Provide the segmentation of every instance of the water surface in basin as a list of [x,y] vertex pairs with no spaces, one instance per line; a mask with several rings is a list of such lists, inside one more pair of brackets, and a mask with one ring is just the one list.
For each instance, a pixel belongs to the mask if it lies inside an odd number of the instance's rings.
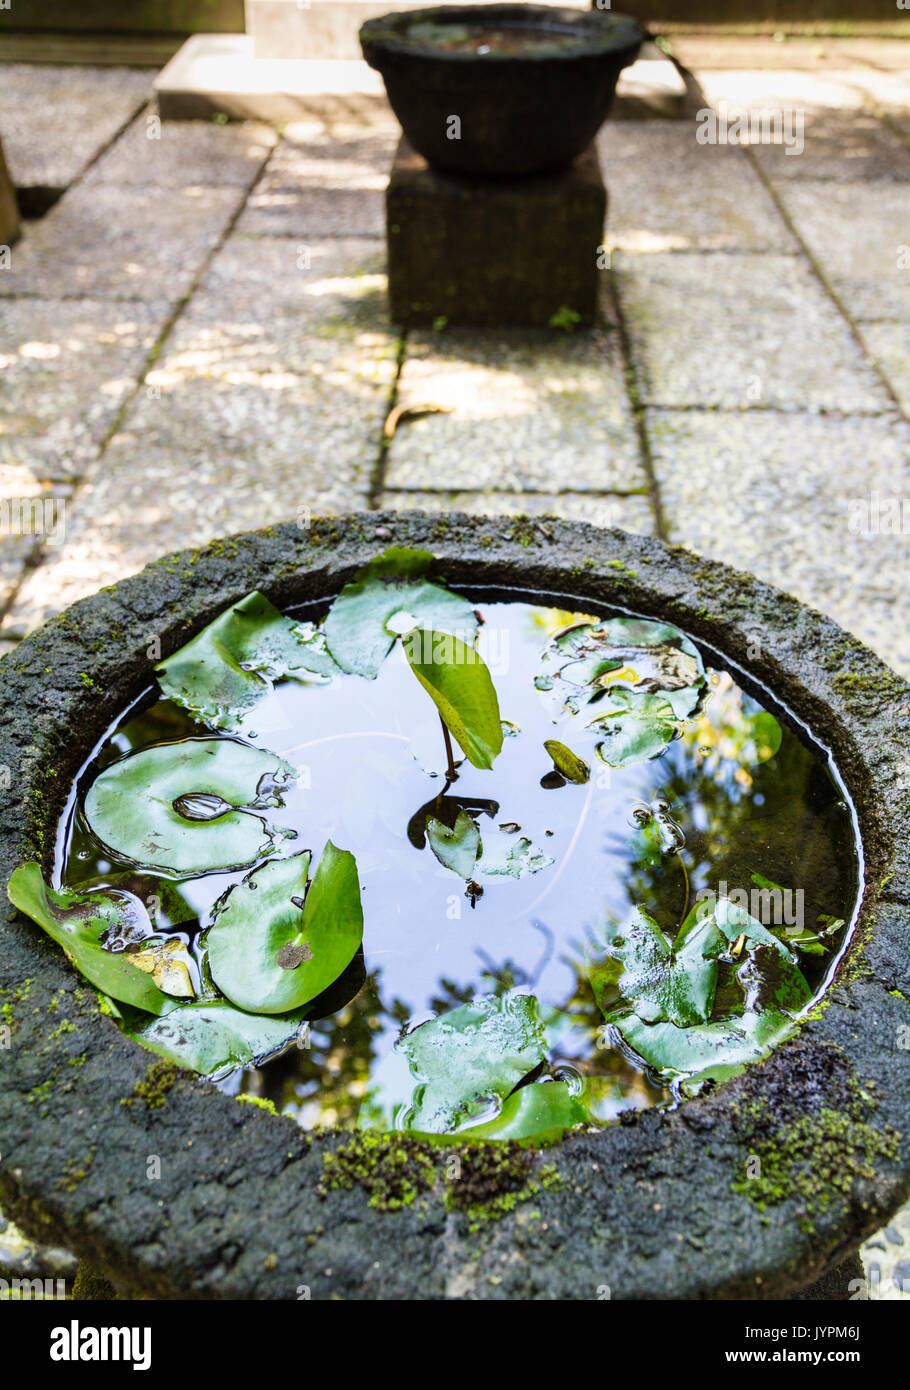
[[[352,1126],[401,1034],[477,996],[530,993],[563,1020],[545,1071],[584,1093],[594,1119],[608,1122],[623,1110],[673,1101],[677,1087],[653,1073],[605,1023],[589,982],[605,923],[621,924],[635,906],[644,908],[671,939],[699,894],[745,893],[751,911],[792,945],[813,994],[823,991],[848,934],[857,901],[859,870],[853,815],[831,763],[785,712],[758,700],[720,658],[704,655],[709,682],[700,708],[659,757],[617,769],[592,759],[590,780],[578,785],[558,777],[542,744],[555,735],[552,704],[535,683],[550,638],[580,615],[609,616],[573,602],[474,590],[470,596],[484,619],[485,652],[509,734],[491,772],[461,762],[457,782],[448,785],[439,720],[396,645],[374,681],[343,675],[326,684],[281,683],[258,705],[239,737],[283,756],[301,774],[272,818],[296,834],[295,847],[319,850],[328,838],[356,855],[364,913],[363,952],[331,1012],[313,1019],[304,1041],[260,1067],[250,1067],[223,1080],[226,1089],[270,1099],[306,1127]],[[83,771],[60,832],[57,879],[65,888],[101,884],[127,870],[91,834],[80,808],[81,798],[102,769],[133,750],[202,733],[190,714],[150,692],[110,730]],[[518,879],[486,877],[479,897],[435,857],[425,838],[427,813],[451,825],[461,809],[473,815],[483,837],[521,834],[549,864]],[[179,883],[199,917],[172,934],[188,949],[197,988],[206,989],[204,928],[215,903],[247,870],[208,874]],[[712,1020],[725,1019],[737,990],[733,968],[722,965]],[[311,605],[294,615],[316,622],[328,605]],[[768,709],[780,722],[780,742],[769,735]],[[818,936],[812,951],[798,945],[807,932]],[[787,890],[780,898],[761,890],[770,883]]]

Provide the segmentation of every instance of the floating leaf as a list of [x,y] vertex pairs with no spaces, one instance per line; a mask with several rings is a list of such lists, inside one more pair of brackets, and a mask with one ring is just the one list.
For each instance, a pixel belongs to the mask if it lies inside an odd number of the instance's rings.
[[581,1099],[573,1094],[568,1083],[554,1080],[525,1085],[506,1098],[499,1115],[491,1121],[459,1131],[459,1138],[546,1143],[556,1142],[569,1130],[592,1123],[591,1117]]
[[[426,576],[434,562],[434,556],[422,550],[392,547],[366,565],[335,600],[323,625],[329,651],[342,670],[373,679],[400,632],[414,626],[428,626],[472,642],[478,625],[472,604],[466,599],[430,582]],[[410,621],[405,628],[393,621],[399,614],[407,614]]]
[[259,1064],[282,1051],[298,1037],[308,1011],[304,1009],[277,1017],[248,1014],[222,1000],[176,1006],[161,1018],[125,1030],[135,1041],[170,1061],[206,1076],[221,1078],[235,1069],[252,1064]]
[[429,845],[440,862],[463,878],[468,879],[474,875],[476,861],[481,848],[480,833],[472,817],[464,811],[459,811],[454,828],[450,828],[434,817],[428,817],[426,824],[426,834]]
[[611,768],[621,768],[654,758],[662,754],[676,736],[677,726],[670,718],[658,718],[642,715],[634,709],[624,709],[602,715],[587,727],[598,734],[597,754]]
[[576,714],[583,706],[623,690],[637,695],[661,693],[676,719],[683,719],[695,710],[706,678],[699,653],[688,638],[672,625],[644,619],[616,618],[600,622],[579,622],[559,633],[544,650],[537,685],[546,680],[549,699],[560,713],[564,708]]
[[518,878],[541,871],[555,863],[553,858],[536,849],[525,835],[511,842],[501,834],[489,834],[484,841],[480,858],[475,871],[487,876],[508,876]]
[[[230,739],[192,739],[154,746],[132,754],[110,765],[96,778],[85,799],[85,815],[93,832],[116,856],[140,866],[188,877],[210,871],[243,868],[276,850],[276,834],[255,811],[281,804],[279,792],[295,771],[275,755]],[[231,808],[211,820],[190,819],[180,813],[176,804],[199,796],[216,797]]]
[[569,781],[576,784],[585,784],[590,778],[590,765],[575,754],[565,744],[555,740],[548,740],[543,744],[552,759],[555,769],[565,778]]
[[269,691],[271,681],[287,677],[305,680],[329,679],[338,669],[325,649],[323,636],[310,625],[299,625],[282,615],[261,592],[254,591],[214,620],[204,630],[156,668],[159,684],[166,696],[214,728],[238,731],[248,711]]
[[132,896],[109,890],[104,892],[56,892],[45,885],[39,864],[31,863],[16,868],[8,882],[8,895],[11,902],[40,926],[61,946],[83,976],[107,996],[157,1015],[172,1006],[172,1000],[158,988],[150,976],[132,962],[128,953],[106,951],[100,941],[108,934],[124,935],[127,920],[139,918],[139,930],[144,925],[148,936],[152,932],[144,906]]
[[397,1042],[364,1106],[364,1121],[371,1126],[435,1133],[452,1133],[494,1105],[500,1106],[513,1089],[546,1060],[546,1040],[535,997],[524,995],[507,995],[500,997],[482,996],[418,1027]]
[[327,842],[308,893],[309,851],[283,860],[271,860],[228,891],[218,908],[206,938],[210,968],[216,985],[238,1008],[272,1015],[293,1010],[316,998],[340,976],[361,947],[363,920],[356,863],[352,855]]
[[647,620],[617,618],[602,622],[580,621],[558,634],[544,651],[535,684],[553,708],[555,717],[575,716],[584,711],[587,732],[598,737],[598,754],[609,766],[619,768],[660,755],[677,734],[678,723],[695,711],[705,684],[704,667],[696,648],[679,630],[667,624]]
[[602,974],[596,967],[592,974],[592,987],[599,1004],[603,1007],[607,988],[617,987],[624,999],[632,1003],[639,1018],[649,1022],[663,1019],[683,1027],[704,1022],[709,1018],[714,1001],[717,979],[717,958],[725,948],[725,940],[711,917],[699,922],[690,930],[683,929],[671,947],[657,923],[642,909],[637,908],[610,942],[609,956],[623,967],[620,974],[609,968]]
[[488,668],[476,651],[455,636],[425,628],[410,635],[404,642],[405,654],[413,672],[435,703],[446,726],[473,765],[482,769],[491,769],[495,758],[502,749],[503,738],[498,702]]
[[614,1024],[634,1051],[653,1069],[667,1076],[712,1074],[719,1068],[737,1067],[765,1056],[793,1028],[793,1020],[783,1013],[769,1011],[764,1013],[747,1013],[733,1020],[682,1028],[665,1021],[648,1023],[633,1014],[614,1020]]

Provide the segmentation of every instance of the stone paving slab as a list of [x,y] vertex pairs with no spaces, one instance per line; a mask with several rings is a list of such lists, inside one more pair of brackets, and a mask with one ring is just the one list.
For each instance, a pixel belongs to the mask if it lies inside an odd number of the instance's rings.
[[906,415],[910,418],[910,323],[906,319],[902,321],[884,322],[861,322],[859,326],[860,333],[871,355],[878,361]]
[[671,540],[755,574],[829,614],[880,653],[897,670],[910,677],[910,632],[906,620],[905,596],[910,585],[910,546],[907,535],[863,534],[850,528],[860,514],[858,504],[873,498],[910,497],[910,428],[893,418],[789,416],[764,411],[745,414],[648,411],[647,422],[653,459]]
[[611,247],[644,252],[715,249],[797,251],[797,247],[773,201],[741,149],[730,146],[698,145],[694,123],[649,121],[604,127],[597,141],[608,192],[607,242]]
[[28,574],[0,629],[0,637],[23,636],[71,602],[138,570],[166,552],[297,517],[353,510],[364,507],[384,408],[378,400],[349,400],[338,407],[343,388],[336,382],[319,396],[300,378],[258,378],[252,383],[194,381],[162,392],[161,399],[145,398],[107,450],[104,473],[78,493],[67,528],[65,545],[47,555],[39,569]]
[[805,111],[860,111],[866,102],[865,93],[854,83],[854,71],[753,70],[749,69],[717,70],[695,68],[693,74],[709,103],[717,108],[724,101],[732,117],[734,110],[762,110],[786,108]]
[[497,491],[526,488],[542,491],[635,490],[647,485],[638,458],[637,438],[628,402],[616,337],[604,329],[559,337],[554,330],[490,333],[472,329],[410,337],[399,386],[399,404],[407,408],[425,403],[453,407],[452,412],[402,421],[390,448],[386,485],[431,491],[438,487]]
[[901,70],[888,72],[873,71],[868,69],[859,70],[850,76],[855,85],[876,107],[884,112],[905,135],[910,135],[910,84],[908,80],[906,60]]
[[726,34],[707,29],[703,32],[673,32],[670,39],[673,54],[686,67],[693,70],[728,69],[765,71],[775,69],[800,70],[851,69],[871,60],[880,67],[903,69],[907,66],[907,40],[880,37],[794,36],[788,33],[782,41],[770,35],[746,35]]
[[85,178],[85,185],[152,186],[178,189],[200,185],[249,187],[259,175],[264,163],[279,137],[272,128],[256,122],[239,122],[222,127],[211,122],[161,122],[153,110],[140,114],[114,144],[91,168]]
[[854,317],[862,319],[905,320],[910,317],[910,183],[857,183],[832,187],[830,183],[806,181],[779,185],[779,193],[800,236]]
[[339,366],[385,384],[393,379],[397,342],[387,321],[384,251],[366,239],[315,240],[304,243],[295,238],[251,238],[234,235],[211,261],[199,290],[176,325],[168,344],[168,357],[178,370],[217,374],[238,370],[312,373]]
[[766,175],[773,180],[850,182],[869,181],[900,182],[910,180],[910,146],[869,112],[809,112],[805,117],[803,137],[804,147],[801,153],[789,153],[784,144],[755,144],[750,147]]
[[382,494],[381,507],[390,509],[447,512],[456,511],[489,516],[515,517],[520,516],[544,517],[550,515],[603,527],[618,527],[636,534],[655,535],[654,517],[648,497],[643,495],[617,496],[599,496],[588,493],[471,492],[407,491],[388,490]]
[[294,236],[385,236],[385,192],[399,131],[382,126],[369,136],[352,132],[347,138],[322,130],[302,136],[292,127],[293,138],[286,137],[273,156],[252,194],[237,228],[240,233]]
[[77,464],[103,437],[131,392],[167,317],[167,304],[120,304],[99,300],[0,299],[0,445],[15,437],[43,437],[43,446],[33,458],[38,472],[51,447],[61,460],[70,458],[70,474],[82,471]]
[[0,296],[30,294],[45,297],[84,297],[175,302],[190,290],[193,280],[243,202],[245,189],[190,186],[169,189],[165,198],[155,187],[81,186],[71,189],[41,221],[33,225],[12,252],[10,269],[0,275]]
[[874,1301],[898,1301],[904,1298],[910,1298],[910,1206],[905,1206],[895,1216],[892,1223],[865,1242],[860,1251],[869,1284],[869,1298]]
[[676,253],[634,256],[620,252],[613,258],[644,402],[661,406],[745,408],[756,406],[793,410],[879,411],[893,408],[883,385],[853,339],[847,325],[803,260],[790,256],[748,253],[743,255]]
[[86,68],[35,64],[3,64],[0,85],[0,129],[13,181],[22,190],[62,190],[69,186],[151,96],[153,73],[123,68]]

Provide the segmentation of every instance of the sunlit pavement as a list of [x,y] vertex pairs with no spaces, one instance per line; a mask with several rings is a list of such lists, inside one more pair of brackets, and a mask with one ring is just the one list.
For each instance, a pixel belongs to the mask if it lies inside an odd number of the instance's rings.
[[[0,537],[0,640],[5,651],[57,610],[168,551],[279,520],[366,507],[453,509],[509,515],[555,513],[662,537],[759,574],[834,617],[910,676],[910,631],[905,617],[910,563],[910,91],[901,41],[685,38],[675,48],[695,77],[682,120],[612,120],[599,142],[610,199],[600,325],[592,332],[473,331],[446,326],[402,338],[385,318],[383,192],[398,132],[390,113],[375,103],[284,126],[158,122],[150,100],[152,71],[6,66],[0,91],[0,136],[27,210],[60,198],[27,228],[0,277],[0,473],[3,499],[45,498],[46,535]],[[872,1298],[910,1296],[910,1209],[864,1250]],[[404,417],[389,443],[382,426],[394,405],[452,407],[449,411]],[[729,143],[741,116],[751,128],[752,144]]]

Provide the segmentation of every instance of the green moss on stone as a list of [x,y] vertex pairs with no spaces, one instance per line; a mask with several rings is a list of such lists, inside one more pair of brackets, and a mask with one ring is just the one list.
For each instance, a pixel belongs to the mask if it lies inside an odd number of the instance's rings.
[[324,1183],[320,1185],[320,1195],[326,1195],[326,1187],[350,1190],[357,1184],[369,1194],[369,1205],[381,1211],[395,1211],[412,1204],[421,1192],[430,1190],[435,1185],[438,1152],[431,1144],[406,1135],[389,1135],[370,1132],[356,1133],[349,1141],[335,1150],[323,1153]]
[[121,1104],[129,1107],[141,1099],[148,1109],[157,1109],[164,1105],[167,1095],[179,1077],[179,1070],[174,1065],[160,1059],[149,1066],[142,1081],[136,1083],[132,1096],[122,1098]]
[[900,1136],[891,1126],[876,1130],[869,1122],[875,1106],[870,1089],[863,1089],[852,1077],[847,1086],[847,1100],[842,1109],[827,1106],[775,1123],[768,1101],[758,1100],[743,1108],[735,1107],[754,1131],[749,1146],[750,1157],[758,1160],[758,1173],[751,1177],[747,1158],[730,1188],[761,1210],[793,1199],[800,1204],[799,1227],[806,1232],[814,1231],[814,1218],[834,1202],[849,1198],[855,1179],[873,1180],[877,1159],[893,1159],[897,1156]]

